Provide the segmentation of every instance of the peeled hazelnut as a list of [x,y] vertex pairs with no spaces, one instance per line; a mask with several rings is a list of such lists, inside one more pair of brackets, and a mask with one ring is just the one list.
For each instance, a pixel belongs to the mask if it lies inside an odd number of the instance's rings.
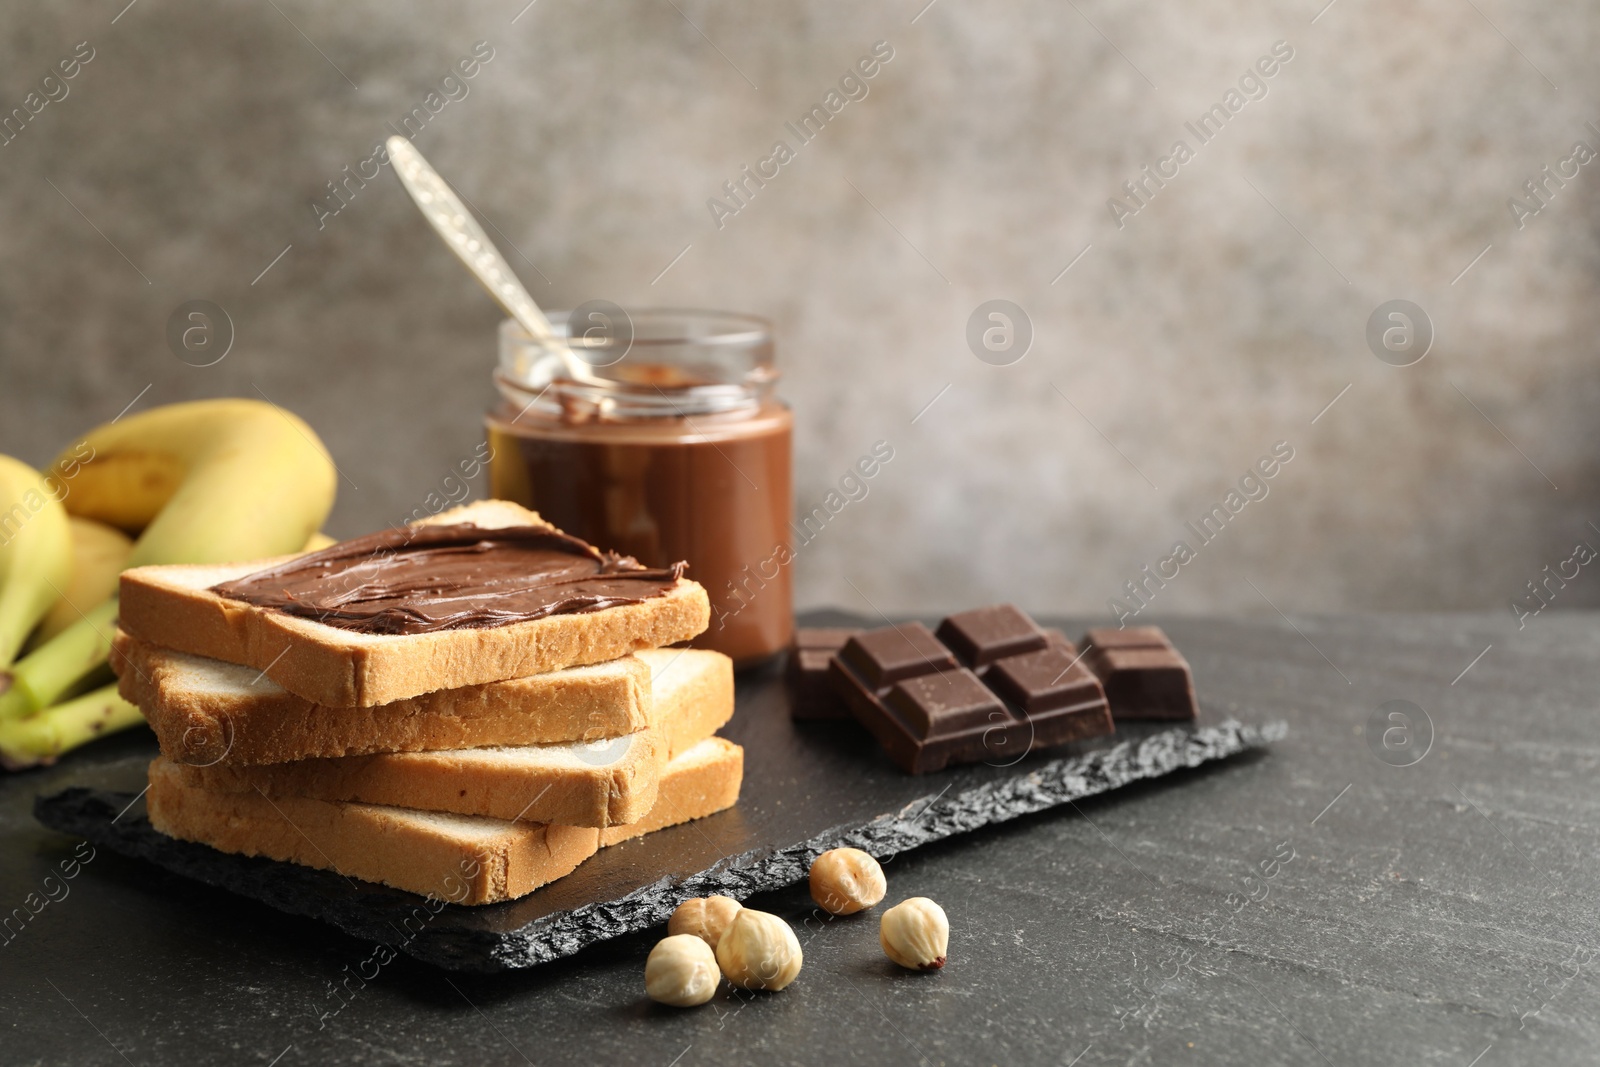
[[707,1002],[714,996],[719,982],[719,973],[716,959],[710,947],[699,937],[688,934],[676,934],[661,940],[649,954],[645,970],[646,993],[654,1001],[678,1007],[696,1006]]
[[821,854],[812,864],[809,877],[810,892],[816,903],[835,916],[852,914],[873,906],[880,902],[886,894],[886,879],[882,868],[870,854],[855,848],[836,848]]
[[690,934],[698,937],[714,950],[733,918],[741,909],[739,902],[728,897],[719,895],[705,898],[691,898],[680,904],[669,919],[668,928],[669,934]]
[[715,955],[724,977],[736,987],[749,990],[780,991],[794,980],[802,967],[802,950],[797,938],[788,923],[775,915],[741,907],[717,945]]
[[912,897],[889,909],[883,914],[880,925],[880,941],[885,952],[892,961],[906,968],[916,970],[933,970],[943,967],[947,957],[949,926],[945,912],[938,904],[925,897]]

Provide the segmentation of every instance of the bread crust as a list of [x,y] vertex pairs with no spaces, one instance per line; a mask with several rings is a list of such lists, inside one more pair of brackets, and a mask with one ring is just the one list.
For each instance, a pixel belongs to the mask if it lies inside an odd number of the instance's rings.
[[[186,764],[267,764],[321,757],[592,740],[639,732],[651,724],[651,667],[638,657],[446,691],[435,691],[381,705],[358,707],[327,705],[291,694],[254,670],[233,665],[219,665],[118,633],[110,660],[119,677],[119,692],[143,711],[168,759]],[[225,694],[193,684],[197,676],[221,666],[241,683]]]
[[[612,740],[622,749],[620,757],[602,766],[589,766],[581,756],[547,764],[519,762],[518,755],[528,748],[496,748],[441,752],[388,753],[257,766],[176,766],[186,785],[222,793],[261,791],[270,796],[298,796],[331,801],[347,801],[531,822],[601,827],[643,819],[656,801],[662,761],[658,735],[646,731]],[[565,753],[582,752],[589,746],[553,746]]]
[[222,851],[261,856],[323,869],[456,903],[478,905],[515,898],[572,871],[598,847],[598,831],[590,827],[550,826],[433,815],[373,805],[336,803],[295,797],[269,798],[259,792],[218,794],[184,784],[175,766],[160,757],[151,764],[147,803],[151,825],[168,836],[207,844]]

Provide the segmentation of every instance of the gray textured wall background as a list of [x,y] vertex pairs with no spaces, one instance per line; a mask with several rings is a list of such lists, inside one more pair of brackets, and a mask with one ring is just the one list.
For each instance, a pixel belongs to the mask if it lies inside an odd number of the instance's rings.
[[[1004,597],[1037,609],[1097,611],[1279,439],[1296,458],[1157,598],[1160,610],[1319,610],[1504,604],[1584,537],[1597,544],[1595,209],[1600,162],[1585,166],[1519,231],[1506,200],[1580,140],[1600,149],[1599,9],[1483,0],[1130,3],[746,4],[692,0],[610,3],[190,2],[9,4],[0,20],[0,106],[9,111],[80,40],[96,57],[0,154],[0,449],[42,463],[73,433],[137,403],[258,392],[301,413],[321,432],[347,476],[330,530],[349,535],[408,513],[479,442],[498,316],[385,173],[319,230],[310,205],[482,39],[495,56],[415,142],[509,239],[509,258],[548,308],[604,297],[625,305],[712,304],[775,319],[797,430],[797,503],[808,508],[878,438],[897,451],[865,500],[848,506],[797,563],[800,602],[866,608],[853,583],[879,608],[936,610]],[[894,60],[721,231],[705,201],[771,144],[880,39]],[[162,338],[172,308],[193,297],[223,304],[238,328],[232,353],[200,370],[175,359]],[[1429,356],[1406,369],[1380,363],[1363,340],[1368,314],[1392,297],[1420,303],[1438,332]],[[969,314],[991,297],[1021,304],[1037,334],[1027,358],[1003,368],[978,361],[963,339]],[[1209,145],[1184,130],[1280,39],[1295,55]],[[1197,155],[1120,230],[1106,200],[1181,137]],[[1600,579],[1583,572],[1556,606],[1600,603]]]

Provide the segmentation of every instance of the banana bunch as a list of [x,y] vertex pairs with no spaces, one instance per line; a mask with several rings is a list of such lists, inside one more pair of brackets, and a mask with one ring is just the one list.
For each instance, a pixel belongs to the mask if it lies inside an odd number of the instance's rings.
[[[116,576],[123,568],[149,564],[231,562],[297,552],[313,541],[333,502],[337,477],[329,454],[309,426],[281,408],[253,400],[223,399],[169,405],[102,426],[77,440],[43,474],[0,456],[0,764],[10,769],[50,762],[62,751],[143,720],[104,678],[116,616]],[[33,649],[13,663],[17,650],[37,626]]]
[[30,466],[10,457],[0,455],[0,669],[10,666],[26,639],[62,596],[72,576],[73,551],[68,514],[62,504],[59,484],[48,480]]

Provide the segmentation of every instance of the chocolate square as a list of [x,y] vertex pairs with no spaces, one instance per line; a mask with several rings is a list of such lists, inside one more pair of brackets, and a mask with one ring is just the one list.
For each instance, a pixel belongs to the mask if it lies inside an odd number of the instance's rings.
[[1045,634],[1028,616],[1012,605],[1003,604],[966,611],[949,616],[938,626],[937,635],[955,654],[965,666],[978,672],[1000,658],[1043,649],[1046,644]]
[[1189,665],[1160,628],[1145,626],[1120,630],[1108,628],[1090,630],[1084,639],[1089,648],[1084,661],[1101,680],[1114,719],[1194,720],[1198,709]]
[[996,664],[987,683],[1007,701],[1016,705],[1028,714],[1091,703],[1104,703],[1104,696],[1099,682],[1082,663],[1073,646],[1052,645],[1039,651],[1010,657]]
[[964,667],[937,674],[930,674],[904,680],[894,685],[885,702],[898,713],[919,737],[930,739],[953,736],[977,727],[986,728],[995,723],[1011,719],[1003,705],[977,677]]
[[951,654],[924,624],[913,622],[858,633],[848,641],[838,655],[860,674],[870,688],[876,689],[887,686],[902,679],[929,672],[953,669],[959,666]]
[[796,628],[786,667],[791,719],[812,720],[821,719],[846,720],[850,718],[849,711],[835,692],[828,678],[828,663],[856,631],[846,628]]

